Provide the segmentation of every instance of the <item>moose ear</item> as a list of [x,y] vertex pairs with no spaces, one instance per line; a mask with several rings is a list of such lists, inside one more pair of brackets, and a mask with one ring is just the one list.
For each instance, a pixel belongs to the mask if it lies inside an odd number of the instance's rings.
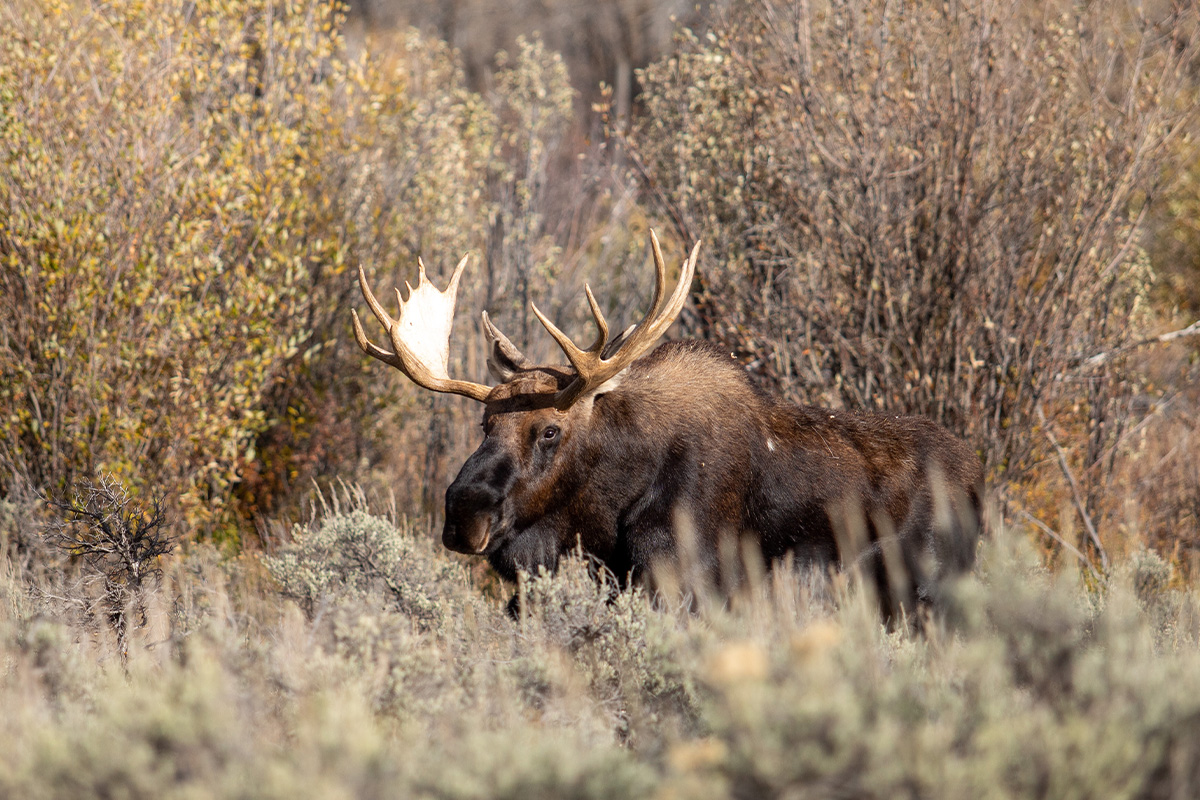
[[482,315],[483,327],[489,343],[488,350],[487,364],[489,372],[495,380],[501,383],[508,382],[519,371],[531,368],[531,363],[511,341],[491,323],[486,311]]
[[629,336],[633,333],[637,326],[635,325],[630,325],[614,339],[607,344],[600,356],[605,359],[611,358],[619,349]]

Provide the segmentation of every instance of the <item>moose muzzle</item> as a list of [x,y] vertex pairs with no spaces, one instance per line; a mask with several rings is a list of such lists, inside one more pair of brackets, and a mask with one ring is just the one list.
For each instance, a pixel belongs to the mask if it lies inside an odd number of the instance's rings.
[[445,518],[442,540],[445,547],[453,551],[469,554],[483,554],[497,534],[503,504],[512,487],[514,472],[509,457],[487,443],[469,458],[446,493]]

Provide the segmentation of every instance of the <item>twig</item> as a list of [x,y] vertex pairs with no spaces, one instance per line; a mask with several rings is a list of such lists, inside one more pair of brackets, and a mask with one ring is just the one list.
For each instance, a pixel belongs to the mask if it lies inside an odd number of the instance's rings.
[[1081,561],[1094,579],[1099,579],[1099,574],[1084,553],[1064,539],[1055,531],[1024,508],[1014,504],[1014,509],[1044,533]]
[[651,191],[660,207],[668,214],[677,232],[685,242],[694,241],[698,238],[692,233],[678,204],[673,202],[660,183],[653,178],[651,171],[634,148],[629,145],[629,137],[623,134],[618,137],[623,146],[622,153],[628,157],[643,185]]
[[1053,433],[1039,402],[1036,409],[1038,418],[1048,439],[1056,452],[1060,467],[1070,486],[1074,503],[1087,531],[1088,537],[1100,560],[1101,566],[1106,573],[1109,568],[1109,561],[1106,553],[1101,543],[1097,532],[1082,500],[1080,489],[1069,467],[1065,453]]
[[1111,350],[1098,353],[1086,358],[1077,359],[1072,366],[1095,367],[1103,364],[1110,359],[1151,344],[1166,343],[1190,336],[1200,336],[1200,318],[1190,325],[1184,328],[1140,340]]

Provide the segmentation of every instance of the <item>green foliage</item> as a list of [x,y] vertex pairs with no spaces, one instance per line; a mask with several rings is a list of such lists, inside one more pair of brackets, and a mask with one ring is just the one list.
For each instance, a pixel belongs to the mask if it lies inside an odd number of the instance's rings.
[[538,40],[519,37],[515,54],[500,53],[497,58],[496,94],[492,105],[502,126],[489,180],[492,209],[490,249],[494,254],[489,265],[495,287],[489,289],[488,310],[503,326],[511,320],[521,327],[514,339],[521,347],[528,346],[531,320],[529,299],[544,295],[557,278],[561,254],[549,231],[554,193],[560,142],[571,123],[574,94],[562,58]]
[[[1200,316],[1200,136],[1192,129],[1188,135],[1177,140],[1174,145],[1176,160],[1172,165],[1174,182],[1169,193],[1165,194],[1156,205],[1155,234],[1150,244],[1154,259],[1163,276],[1160,299],[1168,308],[1179,308],[1186,323]],[[1190,93],[1181,98],[1181,102],[1194,106],[1200,103],[1200,86],[1192,86]],[[1194,58],[1191,67],[1193,71],[1200,69],[1200,58]]]
[[[371,692],[373,707],[388,708],[401,719],[431,722],[450,709],[465,709],[484,700],[475,696],[481,681],[519,707],[548,708],[564,698],[580,680],[603,702],[595,710],[624,740],[636,735],[641,726],[676,717],[689,724],[696,713],[690,682],[671,661],[669,629],[649,611],[640,591],[616,596],[611,585],[594,581],[582,559],[570,560],[558,576],[538,575],[521,588],[526,604],[515,641],[510,620],[471,591],[463,568],[410,526],[399,528],[360,509],[330,517],[309,532],[298,530],[292,542],[264,561],[284,596],[295,599],[327,636],[331,650],[374,675]],[[461,675],[444,669],[447,657],[471,663],[477,659],[472,648],[503,653],[500,665],[478,665]],[[576,666],[564,674],[562,658],[572,658]],[[427,648],[427,637],[438,642],[439,656]]]

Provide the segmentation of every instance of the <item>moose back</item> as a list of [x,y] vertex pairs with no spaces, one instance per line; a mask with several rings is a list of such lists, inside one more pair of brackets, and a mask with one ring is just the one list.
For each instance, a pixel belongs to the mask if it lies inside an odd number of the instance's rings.
[[650,234],[657,279],[652,304],[643,321],[613,338],[589,286],[585,291],[600,335],[587,350],[579,348],[533,305],[534,313],[563,350],[568,366],[533,364],[483,314],[493,388],[447,376],[449,334],[464,257],[443,293],[431,285],[420,262],[418,282],[393,320],[371,292],[360,267],[359,278],[364,297],[392,340],[391,352],[371,343],[354,312],[355,337],[365,352],[397,368],[423,388],[468,396],[483,404],[484,439],[447,490],[443,544],[452,551],[485,556],[503,577],[515,581],[518,571],[554,570],[562,556],[578,546],[622,579],[649,577],[654,567],[677,560],[684,540],[701,573],[715,585],[731,585],[721,537],[753,542],[768,564],[790,554],[803,566],[855,565],[876,582],[885,613],[934,598],[945,577],[969,569],[975,555],[982,474],[979,460],[969,447],[938,425],[919,417],[843,412],[792,404],[758,389],[737,362],[711,344],[687,339],[652,347],[681,312],[694,274],[699,244],[690,252],[672,295],[665,297],[665,266],[657,238]]

